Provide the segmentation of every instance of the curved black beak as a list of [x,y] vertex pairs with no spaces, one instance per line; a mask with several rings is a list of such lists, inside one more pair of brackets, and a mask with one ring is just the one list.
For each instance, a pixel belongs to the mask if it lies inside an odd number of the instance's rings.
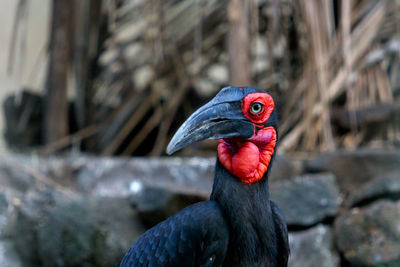
[[175,134],[169,144],[166,150],[167,154],[171,154],[195,142],[206,139],[215,139],[237,137],[249,138],[253,136],[254,132],[254,128],[252,123],[248,121],[241,111],[241,102],[238,100],[230,101],[214,98],[213,100],[200,108],[188,118]]

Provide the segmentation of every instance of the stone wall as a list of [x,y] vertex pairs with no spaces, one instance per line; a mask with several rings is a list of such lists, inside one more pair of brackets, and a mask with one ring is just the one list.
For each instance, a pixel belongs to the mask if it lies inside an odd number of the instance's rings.
[[[79,156],[45,158],[19,155],[2,155],[0,159],[0,266],[116,266],[129,246],[148,228],[190,204],[207,199],[211,189],[215,158],[99,158]],[[306,161],[278,157],[274,163],[270,179],[271,198],[279,205],[286,218],[290,233],[289,237],[291,249],[289,266],[398,266],[400,261],[400,152],[362,150],[354,152],[337,152]]]

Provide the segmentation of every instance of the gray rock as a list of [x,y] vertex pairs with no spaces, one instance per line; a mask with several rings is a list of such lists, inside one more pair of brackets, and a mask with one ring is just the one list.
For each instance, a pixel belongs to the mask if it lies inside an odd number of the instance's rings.
[[[4,161],[0,160],[0,183],[8,188],[12,188],[23,193],[29,190],[42,190],[42,185],[47,186],[54,181],[64,189],[95,195],[115,197],[128,197],[131,193],[130,187],[132,182],[140,182],[144,187],[148,186],[157,187],[165,187],[173,191],[197,194],[201,197],[208,197],[211,191],[213,181],[215,162],[215,158],[194,157],[190,158],[169,157],[161,158],[102,158],[85,156],[73,157],[54,157],[48,158],[32,156],[13,155]],[[302,163],[283,156],[277,156],[273,162],[270,176],[270,180],[284,180],[292,178],[302,172],[303,168]]]
[[[10,174],[5,179],[10,182],[3,189],[5,193],[0,195],[0,266],[7,266],[6,261],[15,266],[116,266],[130,246],[145,229],[143,225],[139,222],[127,199],[98,197],[96,193],[91,197],[83,198],[76,192],[70,189],[64,191],[67,185],[75,180],[72,175],[87,169],[88,162],[92,162],[91,167],[99,173],[103,170],[108,170],[107,160],[93,160],[89,158],[78,158],[73,160],[56,158],[32,160],[28,157],[21,157],[18,166],[23,165],[22,169],[13,164],[0,164],[5,174]],[[58,183],[58,179],[62,176],[61,171],[66,175],[64,185]],[[86,190],[79,184],[73,184],[69,188],[79,187],[82,191]],[[24,182],[17,184],[11,179]]]
[[298,176],[292,180],[281,182],[275,182],[271,181],[270,189],[271,199],[278,204],[286,219],[287,224],[290,226],[309,226],[317,223],[334,216],[337,214],[341,199],[333,174],[318,174],[316,175],[310,175]]
[[339,260],[338,256],[333,247],[333,240],[331,230],[330,228],[322,225],[317,226],[305,231],[297,232],[289,234],[289,241],[291,252],[288,265],[290,267],[337,267]]
[[0,237],[3,233],[4,229],[6,226],[9,220],[9,205],[8,201],[6,197],[3,193],[0,193]]
[[53,187],[57,183],[58,189],[69,190],[67,187],[74,188],[75,185],[74,180],[75,172],[79,166],[76,166],[75,162],[79,161],[79,157],[77,159],[50,157],[48,158],[35,156],[15,155],[0,155],[0,184],[9,191],[24,193],[34,190],[39,191],[43,189],[43,187]]
[[130,195],[147,187],[165,188],[167,191],[180,192],[191,195],[198,195],[202,197],[208,197],[212,187],[215,158],[178,158],[170,157],[168,158],[146,158],[124,159],[99,159],[92,161],[88,160],[83,168],[81,168],[77,174],[77,181],[78,185],[83,191],[88,192],[93,195],[116,197],[129,197]]
[[3,160],[5,157],[0,156],[0,184],[4,187],[2,188],[7,188],[7,190],[13,190],[23,192],[29,189],[29,188],[33,186],[32,180],[31,176],[27,173],[22,171],[17,168],[13,168],[10,164],[7,164],[7,162]]
[[[77,173],[77,183],[82,190],[94,195],[114,197],[130,197],[133,205],[137,208],[140,217],[149,227],[169,217],[188,205],[208,199],[211,191],[213,181],[215,158],[181,158],[167,157],[169,158],[133,159],[87,159],[85,164],[74,164],[82,166]],[[282,156],[276,158],[271,171],[271,179],[275,181],[289,179],[301,172],[301,164]]]
[[400,261],[400,201],[394,202],[385,200],[381,200],[363,208],[354,208],[337,218],[334,225],[334,229],[336,245],[343,254],[346,259],[354,266],[396,266]]
[[6,235],[8,239],[12,241],[16,251],[24,262],[30,263],[24,266],[41,266],[38,251],[38,245],[39,241],[38,236],[38,231],[39,225],[41,225],[46,215],[45,211],[51,209],[58,203],[70,198],[57,191],[46,190],[41,192],[30,190],[23,195],[20,195],[14,198],[14,214],[6,230]]
[[135,219],[135,215],[129,205],[129,202],[125,199],[98,197],[92,197],[61,203],[48,211],[38,229],[38,252],[41,264],[44,266],[117,266],[125,253],[131,245],[145,230],[143,226]]
[[15,220],[12,226],[12,230],[10,232],[10,240],[12,240],[14,248],[23,261],[35,266],[39,265],[39,260],[37,250],[38,241],[37,236],[37,227],[40,220],[40,216],[33,214],[33,212],[27,212],[27,209],[21,209],[18,207],[16,214]]
[[400,172],[400,151],[393,151],[365,149],[354,151],[340,151],[323,155],[313,160],[306,163],[306,171],[317,172],[330,172],[334,173],[341,191],[346,192],[350,192],[359,190],[360,186],[377,177],[393,172]]
[[14,249],[12,242],[9,240],[2,240],[4,239],[0,240],[0,266],[5,267],[12,267],[29,266],[25,264],[24,265],[21,259]]
[[[32,195],[30,189],[22,194],[12,188],[4,187],[0,196],[0,262],[1,262],[0,266],[4,266],[8,264],[11,266],[35,266],[38,264],[38,260],[36,250],[37,246],[36,231],[40,217],[39,212],[37,212],[36,200],[32,198]],[[14,265],[20,262],[24,262],[24,264]],[[26,198],[28,201],[24,202]]]
[[298,160],[294,160],[282,155],[277,155],[272,163],[271,170],[269,176],[270,181],[281,180],[288,180],[295,177],[296,176],[300,175],[303,171],[303,164],[302,162]]
[[194,194],[189,194],[182,192],[171,191],[166,188],[147,187],[137,193],[132,193],[131,200],[132,205],[137,209],[139,216],[144,223],[149,227],[153,226],[158,223],[164,220],[178,212],[182,209],[188,206],[197,202],[206,200],[209,197],[204,197]]
[[[130,197],[133,205],[137,208],[140,217],[147,226],[151,226],[169,217],[188,205],[208,199],[212,188],[215,158],[181,158],[167,157],[169,158],[135,159],[105,159],[87,160],[77,172],[77,181],[82,190],[89,192],[93,195],[116,197]],[[273,165],[271,173],[271,179],[276,180],[289,179],[298,174],[301,169],[300,164],[285,157],[277,157]]]
[[400,199],[400,172],[393,172],[373,180],[369,182],[356,191],[351,195],[349,197],[347,206],[351,207],[355,206],[359,206],[367,204],[375,200],[384,198],[396,200]]
[[13,205],[8,199],[3,192],[0,195],[0,266],[9,267],[14,267],[23,266],[21,258],[17,253],[14,248],[14,246],[8,235],[8,228],[12,222],[14,214],[14,210]]

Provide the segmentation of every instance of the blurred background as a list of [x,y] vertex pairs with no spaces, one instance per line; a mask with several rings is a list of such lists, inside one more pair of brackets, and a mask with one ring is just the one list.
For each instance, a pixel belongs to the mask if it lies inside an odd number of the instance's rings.
[[113,0],[0,0],[0,159],[0,266],[115,266],[133,241],[147,228],[164,219],[187,205],[207,198],[211,189],[216,141],[206,141],[184,149],[178,155],[186,158],[164,158],[166,145],[181,123],[195,110],[210,99],[224,86],[251,86],[266,90],[274,97],[280,118],[278,156],[271,175],[271,193],[288,220],[292,250],[290,266],[400,266],[400,0],[394,0]]

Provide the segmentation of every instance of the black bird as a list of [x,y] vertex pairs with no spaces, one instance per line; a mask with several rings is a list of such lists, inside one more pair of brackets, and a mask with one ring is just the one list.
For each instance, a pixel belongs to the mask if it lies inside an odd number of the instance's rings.
[[274,155],[277,139],[277,118],[272,97],[263,91],[249,87],[225,87],[208,103],[191,115],[175,134],[167,148],[167,153],[171,154],[194,142],[206,139],[219,139],[218,151],[213,188],[209,201],[201,202],[190,206],[152,228],[142,235],[126,254],[119,266],[280,266],[287,266],[289,251],[287,228],[284,219],[275,203],[269,200],[268,175]]

